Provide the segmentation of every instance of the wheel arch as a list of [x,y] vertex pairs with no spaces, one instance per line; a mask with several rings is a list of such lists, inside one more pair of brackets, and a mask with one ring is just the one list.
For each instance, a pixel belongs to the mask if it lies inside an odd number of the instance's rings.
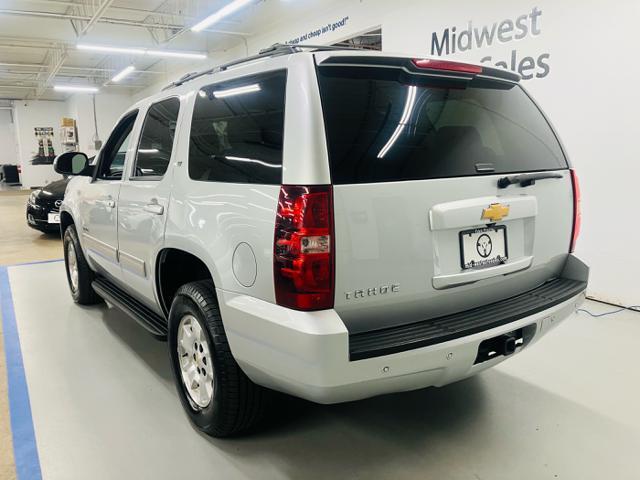
[[156,257],[155,272],[155,285],[158,301],[163,312],[167,317],[175,294],[182,285],[192,282],[202,280],[210,280],[215,284],[215,278],[212,271],[204,260],[198,255],[189,251],[180,248],[170,247],[166,247],[159,251]]
[[60,216],[60,225],[61,233],[65,233],[64,232],[70,225],[74,225],[75,223],[72,216],[69,212],[65,211],[61,211]]

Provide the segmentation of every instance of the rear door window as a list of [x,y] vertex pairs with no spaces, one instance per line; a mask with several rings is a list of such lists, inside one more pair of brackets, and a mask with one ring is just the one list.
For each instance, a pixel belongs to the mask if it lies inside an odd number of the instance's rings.
[[206,86],[199,90],[195,103],[190,134],[189,159],[189,174],[192,179],[204,181],[267,184],[281,184],[282,168],[286,71],[276,71]]
[[158,179],[164,175],[170,162],[175,136],[176,127],[180,106],[179,98],[172,97],[153,104],[148,110],[142,130],[136,156],[135,167],[132,173],[132,177],[150,179],[154,177]]
[[435,82],[377,67],[359,67],[319,66],[319,80],[333,183],[340,184],[403,181],[476,175],[490,173],[513,173],[567,168],[567,163],[557,139],[541,112],[520,86],[477,79],[463,84],[457,82],[449,85],[440,78]]

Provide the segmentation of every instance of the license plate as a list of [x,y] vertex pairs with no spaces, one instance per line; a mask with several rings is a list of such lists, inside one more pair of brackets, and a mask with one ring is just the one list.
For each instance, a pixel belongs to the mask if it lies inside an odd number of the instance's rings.
[[58,213],[49,213],[48,216],[48,223],[53,224],[59,224],[60,222],[60,214]]
[[500,226],[481,228],[459,232],[461,256],[461,265],[462,269],[480,268],[498,265],[504,263],[508,258],[506,226],[500,224]]

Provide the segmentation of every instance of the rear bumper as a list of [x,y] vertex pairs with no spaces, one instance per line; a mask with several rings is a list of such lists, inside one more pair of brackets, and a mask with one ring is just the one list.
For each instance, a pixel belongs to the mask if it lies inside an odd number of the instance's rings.
[[[433,344],[413,346],[402,351],[355,360],[351,358],[349,333],[335,310],[312,312],[298,312],[250,297],[219,290],[218,294],[226,331],[232,352],[242,369],[255,383],[319,403],[336,403],[364,398],[387,393],[412,390],[432,386],[441,386],[475,374],[498,363],[508,357],[501,356],[475,364],[480,342],[535,324],[535,332],[526,345],[534,343],[572,313],[584,300],[585,294],[583,289],[562,301],[550,302],[548,307],[534,309],[516,319],[472,333],[462,332],[461,336]],[[563,277],[586,284],[588,269],[575,257],[569,256]]]

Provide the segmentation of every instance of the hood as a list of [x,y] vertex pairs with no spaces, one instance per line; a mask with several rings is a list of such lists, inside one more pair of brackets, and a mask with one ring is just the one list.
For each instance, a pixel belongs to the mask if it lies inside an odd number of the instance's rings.
[[69,179],[63,179],[50,183],[40,189],[41,190],[38,196],[40,198],[59,199],[63,199],[64,195]]

